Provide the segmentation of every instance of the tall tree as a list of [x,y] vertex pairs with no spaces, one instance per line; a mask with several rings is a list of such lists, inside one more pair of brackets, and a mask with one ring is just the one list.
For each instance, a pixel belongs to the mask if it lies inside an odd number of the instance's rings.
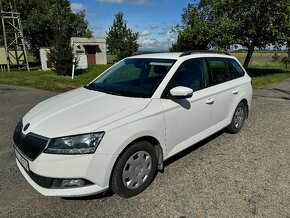
[[281,45],[285,40],[289,34],[287,30],[288,6],[290,0],[279,0],[275,1],[269,0],[254,0],[250,1],[246,0],[225,0],[221,1],[207,0],[201,0],[207,5],[212,5],[214,12],[217,17],[221,17],[228,20],[232,25],[234,27],[231,32],[235,35],[236,43],[240,44],[248,49],[247,55],[244,63],[244,67],[247,68],[249,64],[255,48],[263,48],[268,45],[277,43]]
[[[51,0],[47,1],[33,0],[16,0],[17,8],[21,14],[21,18],[23,27],[24,34],[28,47],[29,52],[33,53],[35,57],[39,58],[39,48],[44,47],[51,47],[53,42],[54,34],[54,29],[55,19],[54,8],[56,4],[60,5],[64,7],[65,6],[70,18],[70,22],[65,25],[69,25],[73,29],[72,33],[72,37],[91,37],[92,33],[88,27],[88,23],[85,19],[84,11],[80,11],[79,13],[72,13],[70,6],[70,2],[67,0]],[[0,39],[3,32],[0,30]]]
[[110,52],[113,53],[117,54],[118,61],[119,60],[120,60],[127,57],[132,55],[133,54],[138,51],[139,46],[137,42],[139,36],[139,32],[134,32],[129,28],[127,26],[127,21],[124,20],[124,15],[122,12],[118,12],[120,13],[116,14],[112,25],[107,33],[106,41]]
[[179,33],[178,34],[177,42],[172,45],[171,51],[175,51],[198,50],[204,50],[209,48],[211,40],[211,34],[209,33],[210,29],[208,27],[209,22],[206,21],[205,18],[207,15],[206,11],[201,11],[198,6],[198,4],[188,4],[187,8],[184,9],[182,17],[182,24],[175,27],[175,31]]
[[73,51],[71,45],[71,38],[73,34],[74,30],[73,26],[69,24],[73,21],[73,15],[70,11],[70,4],[67,2],[60,2],[62,3],[57,3],[52,7],[50,11],[51,15],[50,18],[53,19],[53,25],[51,26],[53,34],[52,42],[51,43],[53,47],[50,50],[48,54],[48,59],[53,65],[55,69],[58,74],[67,75],[71,73],[72,68],[72,64],[74,57]]
[[200,48],[195,45],[202,45],[203,43],[207,46],[201,46],[201,48],[215,47],[225,49],[233,44],[240,44],[248,49],[247,55],[244,63],[244,67],[248,67],[255,48],[262,48],[270,44],[275,44],[280,45],[286,42],[287,34],[289,35],[289,31],[287,29],[287,20],[288,14],[287,5],[289,4],[289,0],[279,0],[275,1],[269,0],[254,0],[250,1],[246,0],[201,0],[196,4],[189,4],[187,8],[184,11],[182,19],[183,26],[178,37],[177,44],[183,41],[183,44],[189,44],[192,49]]
[[190,3],[184,10],[182,16],[182,21],[181,25],[177,25],[175,29],[178,33],[177,43],[173,44],[171,50],[174,51],[197,50],[206,50],[212,47],[216,47],[224,49],[230,44],[234,41],[234,37],[229,30],[229,29],[233,28],[231,23],[228,20],[221,17],[217,17],[213,12],[213,7],[210,5],[200,1],[199,3]]
[[288,54],[286,59],[285,72],[287,69],[290,58],[290,0],[288,2],[288,31],[289,35],[288,33],[287,38],[286,42],[287,40],[286,46],[287,44],[287,52]]

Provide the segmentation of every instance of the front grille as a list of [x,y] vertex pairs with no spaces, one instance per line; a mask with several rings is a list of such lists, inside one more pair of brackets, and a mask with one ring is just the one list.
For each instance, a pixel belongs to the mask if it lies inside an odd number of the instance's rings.
[[48,139],[37,135],[35,134],[30,133],[26,135],[22,134],[22,128],[23,126],[21,122],[16,126],[16,128],[14,132],[13,138],[15,145],[23,154],[24,155],[31,160],[34,160],[42,153],[46,146],[48,141]]
[[13,139],[15,144],[19,144],[22,134],[22,130],[23,126],[22,122],[19,122],[16,127],[13,135]]

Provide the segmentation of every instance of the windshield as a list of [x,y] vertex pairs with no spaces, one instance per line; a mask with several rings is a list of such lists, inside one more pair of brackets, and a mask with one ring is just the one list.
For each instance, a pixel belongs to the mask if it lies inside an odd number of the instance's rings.
[[125,96],[130,97],[136,97],[149,98],[151,97],[170,69],[175,62],[175,60],[154,59],[144,58],[130,58],[122,61],[114,66],[104,74],[91,83],[86,88],[110,94]]

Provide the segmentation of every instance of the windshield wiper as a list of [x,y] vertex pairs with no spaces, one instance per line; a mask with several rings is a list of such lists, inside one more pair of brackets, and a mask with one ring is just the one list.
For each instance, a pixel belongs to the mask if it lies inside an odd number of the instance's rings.
[[94,89],[97,91],[103,92],[107,94],[117,95],[120,96],[124,96],[120,93],[108,90],[98,89]]
[[84,88],[91,90],[102,92],[108,94],[116,95],[120,96],[124,96],[120,93],[109,90],[104,89],[97,87],[95,87],[91,84],[84,86]]
[[91,90],[93,90],[93,88],[92,84],[87,84],[89,85],[85,85],[84,88]]

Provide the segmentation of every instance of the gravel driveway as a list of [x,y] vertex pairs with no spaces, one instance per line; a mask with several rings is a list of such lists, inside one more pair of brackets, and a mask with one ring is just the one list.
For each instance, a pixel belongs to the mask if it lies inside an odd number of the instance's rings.
[[89,216],[103,217],[107,216],[114,217],[118,216],[127,217],[179,217],[183,216],[190,217],[290,217],[290,79],[278,84],[254,91],[253,105],[250,116],[240,134],[233,135],[221,132],[166,162],[164,173],[159,173],[153,183],[142,194],[130,199],[124,199],[117,196],[108,194],[78,199],[66,199],[55,197],[45,197],[36,192],[25,180],[17,168],[12,151],[12,136],[15,125],[27,111],[39,102],[57,93],[28,88],[0,85],[0,217],[45,217],[49,216],[56,217],[65,216],[70,217]]

